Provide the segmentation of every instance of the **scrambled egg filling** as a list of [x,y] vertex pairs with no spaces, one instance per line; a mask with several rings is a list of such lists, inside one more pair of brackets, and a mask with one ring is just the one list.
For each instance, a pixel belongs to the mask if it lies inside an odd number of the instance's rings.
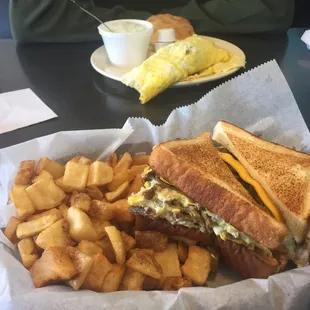
[[144,186],[138,193],[133,195],[128,198],[129,205],[134,206],[143,207],[151,218],[162,218],[167,220],[174,225],[182,225],[191,228],[196,228],[203,232],[205,232],[211,229],[218,236],[223,240],[231,240],[237,243],[244,245],[252,250],[258,250],[263,256],[270,257],[272,256],[271,251],[254,240],[242,232],[239,231],[220,217],[212,213],[205,208],[202,208],[199,204],[194,202],[188,197],[174,188],[167,182],[155,175],[155,173],[151,170],[147,170],[144,175]]
[[[161,182],[153,180],[152,182],[145,182],[144,186],[139,193],[133,195],[128,198],[129,205],[143,207],[151,218],[160,218],[168,220],[173,225],[182,225],[186,227],[199,229],[202,232],[206,232],[205,222],[200,213],[188,197],[168,188],[157,186]],[[156,189],[153,196],[149,200],[148,196],[155,187],[157,183]]]

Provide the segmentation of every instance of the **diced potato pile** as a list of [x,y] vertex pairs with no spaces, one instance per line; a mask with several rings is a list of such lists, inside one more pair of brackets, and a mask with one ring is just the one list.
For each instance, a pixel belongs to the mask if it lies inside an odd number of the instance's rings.
[[23,265],[30,270],[34,284],[37,287],[60,283],[71,286],[74,290],[87,289],[99,292],[112,292],[120,290],[177,290],[183,287],[189,287],[193,284],[204,285],[211,269],[211,256],[208,250],[195,245],[193,241],[187,242],[170,239],[162,233],[154,231],[135,231],[135,217],[128,210],[127,196],[139,191],[142,185],[141,174],[148,163],[148,155],[132,156],[126,152],[118,161],[116,153],[112,155],[107,162],[93,161],[83,156],[72,158],[64,166],[48,158],[41,158],[37,166],[34,160],[21,161],[10,195],[11,201],[15,204],[17,216],[11,218],[5,230],[4,234],[13,244],[17,244]]

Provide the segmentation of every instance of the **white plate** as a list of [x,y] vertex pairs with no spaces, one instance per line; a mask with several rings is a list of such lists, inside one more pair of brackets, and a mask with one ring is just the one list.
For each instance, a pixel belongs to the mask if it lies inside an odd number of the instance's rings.
[[[109,60],[104,46],[101,46],[92,53],[90,60],[91,64],[94,69],[102,75],[117,81],[120,81],[122,76],[126,73],[130,71],[130,68],[119,68],[112,65]],[[226,72],[214,74],[210,76],[194,79],[190,81],[185,81],[176,83],[170,86],[172,87],[183,87],[192,85],[196,85],[219,79],[227,76],[232,74],[241,68],[235,68]],[[235,55],[245,58],[245,54],[240,48],[233,44],[229,42],[219,39],[211,37],[205,37],[212,41],[218,47],[224,49],[229,52]]]

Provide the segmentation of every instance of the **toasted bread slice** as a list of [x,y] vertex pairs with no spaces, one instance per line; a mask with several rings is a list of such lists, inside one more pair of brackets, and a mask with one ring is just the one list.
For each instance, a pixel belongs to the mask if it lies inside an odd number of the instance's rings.
[[170,141],[162,143],[155,147],[149,159],[149,165],[153,170],[173,185],[202,206],[223,219],[237,229],[268,248],[273,249],[280,247],[287,233],[286,227],[282,224],[260,209],[244,188],[236,179],[233,174],[219,156],[210,138],[210,133],[203,133],[199,137],[191,139]]
[[308,218],[310,214],[310,155],[287,148],[280,145],[263,140],[242,129],[227,122],[221,121],[214,127],[213,139],[227,148],[241,163],[247,170],[251,176],[259,182],[273,201],[283,215],[297,242],[302,242],[309,229]]
[[250,250],[246,247],[240,244],[233,242],[230,240],[223,241],[222,239],[218,238],[218,243],[221,253],[228,265],[229,265],[234,269],[244,278],[253,278],[266,279],[271,275],[277,273],[279,269],[279,264],[277,260],[273,258],[265,258],[261,257],[254,252]]

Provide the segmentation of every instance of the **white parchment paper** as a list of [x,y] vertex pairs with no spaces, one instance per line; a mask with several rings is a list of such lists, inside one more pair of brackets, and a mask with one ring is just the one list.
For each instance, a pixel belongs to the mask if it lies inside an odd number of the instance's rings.
[[[163,126],[153,126],[147,119],[129,118],[122,130],[107,130],[99,131],[60,133],[13,146],[0,151],[0,202],[6,201],[13,176],[20,160],[27,159],[37,159],[43,156],[47,156],[57,159],[65,159],[78,153],[96,157],[104,150],[106,156],[120,145],[119,151],[142,152],[150,152],[153,145],[169,139],[192,137],[198,135],[205,130],[211,130],[219,119],[227,120],[260,135],[264,138],[304,151],[310,152],[310,135],[293,96],[281,71],[274,60],[245,73],[223,84],[207,94],[196,103],[173,111]],[[88,291],[74,292],[71,288],[60,286],[52,286],[38,289],[34,289],[29,273],[16,258],[16,250],[0,231],[0,309],[149,309],[272,309],[310,309],[310,267],[288,271],[271,277],[267,280],[251,279],[233,283],[237,278],[235,274],[223,267],[216,276],[211,277],[208,285],[217,288],[193,288],[183,289],[178,292],[123,292],[100,294]],[[6,223],[8,214],[4,210],[11,207],[0,204],[0,222]],[[107,148],[117,138],[118,142]]]

